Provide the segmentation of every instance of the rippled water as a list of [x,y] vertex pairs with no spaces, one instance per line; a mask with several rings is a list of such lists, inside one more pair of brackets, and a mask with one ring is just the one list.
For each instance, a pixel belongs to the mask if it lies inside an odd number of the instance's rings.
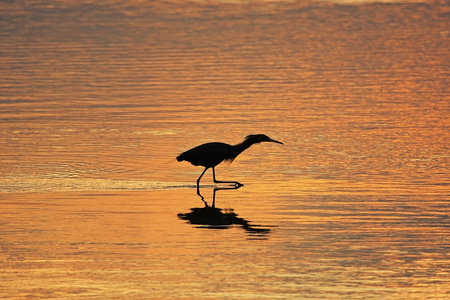
[[[18,1],[1,3],[0,152],[0,297],[83,298],[237,298],[448,299],[449,295],[449,110],[449,6],[446,2],[333,4],[324,2],[276,1],[193,1],[115,2],[67,1]],[[174,161],[179,153],[204,142],[217,141],[235,144],[251,133],[264,133],[286,145],[265,143],[249,148],[230,165],[217,166],[216,177],[244,182],[242,188],[215,191],[215,209],[207,209],[196,193],[195,182],[203,169]],[[214,191],[210,171],[202,179],[201,193],[212,206]]]

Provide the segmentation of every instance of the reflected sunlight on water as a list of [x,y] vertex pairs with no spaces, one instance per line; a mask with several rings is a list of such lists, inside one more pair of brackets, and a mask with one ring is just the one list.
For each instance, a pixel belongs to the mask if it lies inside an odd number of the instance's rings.
[[[1,297],[67,298],[72,297],[119,298],[244,298],[447,299],[450,293],[448,260],[449,206],[449,98],[448,3],[436,1],[416,3],[373,3],[358,0],[358,5],[343,5],[322,1],[191,1],[122,2],[62,1],[35,1],[3,2],[0,17],[1,64],[0,95],[0,239]],[[195,182],[203,169],[174,160],[180,152],[213,140],[237,145],[247,134],[264,133],[286,145],[266,143],[251,146],[230,165],[217,166],[217,179],[243,181],[243,188],[217,192],[214,210],[208,209],[196,194]],[[202,180],[201,192],[209,206],[213,198],[212,174],[208,171]]]

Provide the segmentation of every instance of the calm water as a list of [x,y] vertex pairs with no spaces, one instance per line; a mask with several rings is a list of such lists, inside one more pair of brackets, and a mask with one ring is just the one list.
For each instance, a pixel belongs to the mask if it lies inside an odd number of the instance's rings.
[[[322,299],[447,299],[450,295],[449,229],[450,193],[449,151],[450,127],[449,66],[450,6],[445,2],[369,4],[361,1],[344,5],[321,2],[285,1],[148,1],[107,1],[3,1],[0,12],[0,190],[0,298],[135,298]],[[232,163],[217,167],[217,177],[245,183],[241,189],[218,190],[215,197],[216,210],[206,209],[196,193],[195,181],[203,169],[173,160],[179,153],[204,142],[219,141],[235,144],[251,133],[264,133],[286,145],[268,143],[252,146]],[[208,171],[202,181],[201,192],[210,205],[213,200],[212,174]]]

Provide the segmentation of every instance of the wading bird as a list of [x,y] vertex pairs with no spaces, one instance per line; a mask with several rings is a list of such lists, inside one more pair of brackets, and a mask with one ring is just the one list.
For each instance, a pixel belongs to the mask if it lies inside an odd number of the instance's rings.
[[187,161],[196,166],[202,166],[206,168],[204,170],[197,180],[197,190],[199,190],[199,184],[202,177],[207,170],[212,167],[214,183],[229,183],[234,184],[237,188],[244,185],[235,181],[218,181],[215,177],[215,167],[219,164],[224,161],[232,162],[237,156],[252,145],[263,142],[272,142],[282,144],[284,143],[272,139],[263,134],[257,134],[255,135],[248,135],[244,140],[244,141],[236,145],[230,145],[225,143],[215,142],[203,144],[186,151],[187,152],[182,153],[176,158],[178,162]]

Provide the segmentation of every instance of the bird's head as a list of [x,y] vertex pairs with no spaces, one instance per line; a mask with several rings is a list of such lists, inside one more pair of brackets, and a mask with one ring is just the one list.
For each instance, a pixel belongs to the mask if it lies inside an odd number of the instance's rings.
[[254,135],[248,135],[245,139],[245,141],[249,142],[252,144],[254,144],[264,142],[272,142],[282,144],[284,143],[275,140],[271,138],[264,134],[256,134]]

